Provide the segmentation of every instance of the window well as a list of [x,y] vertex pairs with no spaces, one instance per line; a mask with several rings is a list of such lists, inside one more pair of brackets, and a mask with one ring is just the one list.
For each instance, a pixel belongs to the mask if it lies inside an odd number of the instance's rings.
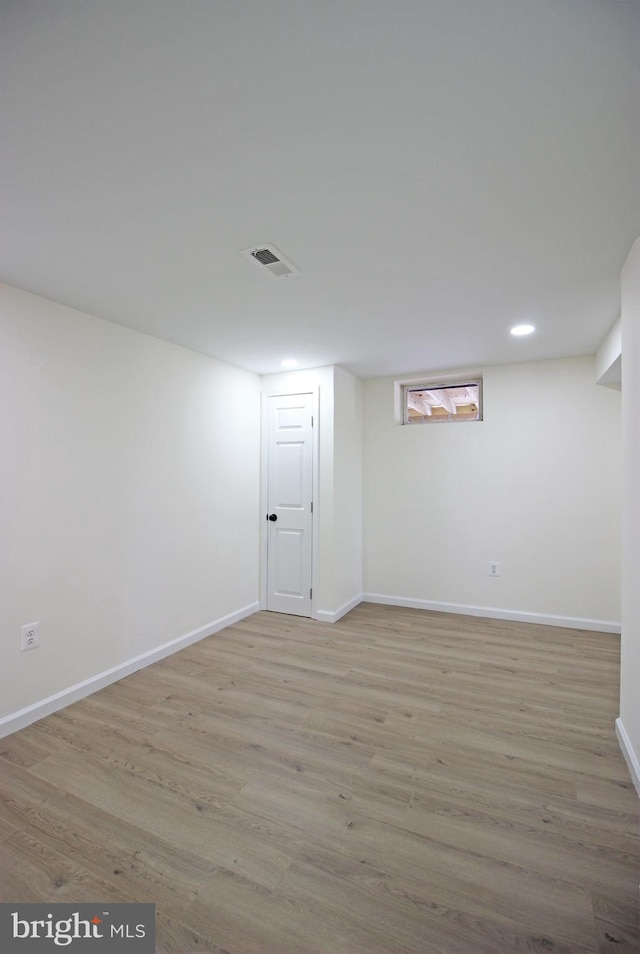
[[471,380],[445,384],[436,382],[405,385],[403,389],[404,424],[428,424],[446,422],[482,421],[482,380]]

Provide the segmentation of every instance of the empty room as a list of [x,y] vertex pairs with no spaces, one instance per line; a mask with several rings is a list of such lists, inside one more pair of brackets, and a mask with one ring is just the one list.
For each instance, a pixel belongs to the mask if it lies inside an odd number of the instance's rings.
[[0,0],[0,938],[3,951],[107,948],[161,954],[590,954],[638,950],[640,725],[640,7],[638,0],[348,0],[342,3],[240,0]]

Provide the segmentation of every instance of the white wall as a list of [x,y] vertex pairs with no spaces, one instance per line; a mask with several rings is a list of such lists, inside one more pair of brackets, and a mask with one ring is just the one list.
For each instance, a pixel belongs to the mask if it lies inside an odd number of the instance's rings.
[[334,378],[334,428],[333,547],[332,561],[334,614],[340,615],[361,600],[362,590],[362,382],[341,368],[336,366]]
[[[227,615],[258,608],[260,378],[206,357],[5,286],[0,286],[0,445],[2,452],[0,503],[0,628],[1,718],[201,628],[210,627]],[[20,624],[38,620],[41,626],[41,648],[24,654],[19,651]]]
[[622,402],[623,406],[624,486],[622,621],[621,684],[620,716],[618,730],[637,788],[640,795],[640,492],[640,400],[640,237],[633,246],[622,273],[622,316],[623,376]]
[[622,347],[622,327],[621,318],[618,318],[602,342],[595,355],[596,375],[597,384],[621,389]]
[[[450,608],[490,608],[551,622],[559,618],[614,630],[620,619],[620,393],[596,386],[593,357],[486,368],[484,372],[484,422],[477,423],[401,426],[394,423],[394,379],[386,378],[366,381],[364,391],[364,581],[365,593],[412,602],[416,605],[445,604]],[[500,561],[501,577],[488,577],[488,562]]]

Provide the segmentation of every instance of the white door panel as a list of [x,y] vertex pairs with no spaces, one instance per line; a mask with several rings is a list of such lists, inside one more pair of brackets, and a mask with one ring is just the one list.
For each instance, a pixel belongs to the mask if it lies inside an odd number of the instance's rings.
[[304,534],[302,530],[285,529],[274,527],[274,545],[276,552],[274,556],[275,572],[274,587],[276,596],[300,598],[304,597],[305,586],[304,571]]
[[267,610],[306,616],[311,616],[312,529],[312,394],[270,396],[268,420],[268,515],[267,570]]
[[275,475],[276,487],[271,498],[274,508],[297,509],[304,509],[305,472],[304,461],[305,444],[300,442],[288,443],[277,441],[274,446],[275,462]]

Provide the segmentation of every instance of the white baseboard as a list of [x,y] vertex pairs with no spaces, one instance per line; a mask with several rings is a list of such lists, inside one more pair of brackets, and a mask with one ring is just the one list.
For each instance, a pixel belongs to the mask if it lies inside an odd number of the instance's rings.
[[640,762],[632,746],[629,738],[621,719],[618,717],[615,722],[616,734],[633,782],[633,783],[640,798]]
[[320,621],[331,623],[335,623],[341,618],[361,603],[363,599],[362,595],[358,595],[346,603],[335,612],[321,610],[317,610],[314,618]]
[[363,593],[362,600],[367,602],[407,607],[432,611],[522,622],[534,623],[553,626],[619,634],[621,630],[620,622],[560,616],[530,612],[460,604],[455,604],[370,593]]
[[162,645],[57,693],[1,719],[0,720],[0,738],[7,736],[133,673],[219,631],[251,615],[259,610],[259,603],[256,602]]

